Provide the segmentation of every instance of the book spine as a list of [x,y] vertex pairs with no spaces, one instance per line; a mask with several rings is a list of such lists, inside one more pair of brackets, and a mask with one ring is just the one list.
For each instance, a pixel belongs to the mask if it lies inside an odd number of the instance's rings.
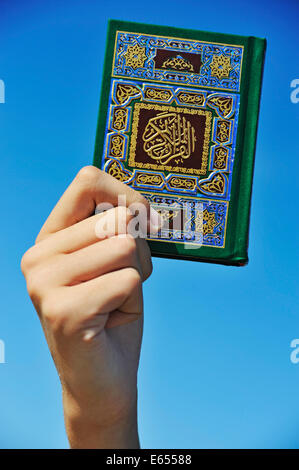
[[264,58],[266,46],[266,39],[262,39],[254,37],[249,37],[248,60],[247,100],[245,96],[246,113],[245,122],[245,127],[243,141],[243,148],[241,160],[240,183],[240,191],[238,201],[237,216],[236,235],[234,253],[234,260],[236,264],[243,265],[247,264],[248,260],[248,241],[251,201],[253,178],[255,155],[257,132],[260,102],[262,81]]
[[104,63],[103,62],[102,80],[100,98],[100,102],[98,114],[95,143],[93,159],[93,165],[101,168],[104,143],[105,127],[108,105],[110,82],[110,77],[112,64],[113,50],[114,43],[112,42],[113,32],[113,20],[108,20],[108,26],[106,36],[106,43]]

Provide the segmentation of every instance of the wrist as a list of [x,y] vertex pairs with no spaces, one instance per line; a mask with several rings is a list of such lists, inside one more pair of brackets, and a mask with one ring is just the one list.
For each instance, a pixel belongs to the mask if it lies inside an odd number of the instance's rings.
[[63,392],[63,401],[65,425],[68,438],[71,448],[108,449],[132,449],[140,447],[138,434],[137,413],[137,393],[134,401],[127,409],[115,414],[112,409],[108,410],[103,406],[93,405],[90,402],[86,404],[80,403],[67,393]]

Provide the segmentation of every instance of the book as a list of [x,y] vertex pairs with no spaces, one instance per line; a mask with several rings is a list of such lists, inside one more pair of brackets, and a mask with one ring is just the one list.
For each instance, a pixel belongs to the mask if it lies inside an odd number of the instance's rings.
[[248,261],[248,238],[252,185],[258,118],[266,40],[261,38],[208,32],[111,20],[109,22],[94,158],[94,165],[143,194],[162,217],[164,227],[156,234],[149,234],[148,241],[153,256],[202,261],[243,267]]

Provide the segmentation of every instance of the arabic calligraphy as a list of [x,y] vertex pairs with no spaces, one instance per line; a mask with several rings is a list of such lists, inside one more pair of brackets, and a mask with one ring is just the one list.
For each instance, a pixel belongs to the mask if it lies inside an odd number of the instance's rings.
[[227,120],[220,120],[217,122],[216,133],[216,141],[223,143],[229,141],[230,137],[231,121]]
[[201,180],[198,185],[199,188],[202,192],[207,193],[213,193],[223,195],[225,194],[226,186],[226,180],[223,174],[221,173],[215,173],[217,174],[212,175],[207,179]]
[[107,166],[105,171],[117,179],[122,182],[127,182],[125,181],[129,180],[132,175],[131,171],[125,170],[123,169],[120,163],[116,161],[110,160]]
[[136,184],[145,185],[152,185],[157,186],[162,184],[163,183],[163,179],[161,175],[157,174],[139,173],[137,173],[136,176]]
[[172,94],[169,90],[166,90],[162,88],[147,88],[145,92],[145,98],[160,101],[167,101],[171,98]]
[[126,108],[116,108],[114,111],[112,121],[112,128],[118,131],[123,130],[125,129],[127,125],[128,113],[128,109]]
[[182,163],[191,156],[192,152],[194,152],[196,139],[195,135],[195,131],[193,127],[187,119],[174,112],[163,112],[158,114],[154,117],[150,118],[146,126],[142,137],[144,142],[143,149],[153,160],[160,164],[165,165],[172,160],[175,159],[177,164]]
[[109,155],[113,157],[120,158],[123,156],[124,150],[125,140],[124,136],[117,134],[112,136],[110,140],[109,151]]
[[130,167],[145,170],[151,170],[166,171],[174,173],[180,173],[205,175],[207,170],[212,119],[212,113],[206,110],[185,108],[148,103],[136,103],[134,107],[131,131],[130,147],[128,154],[128,163]]
[[129,99],[134,97],[134,98],[141,94],[140,90],[135,86],[131,85],[123,84],[118,83],[116,89],[116,98],[119,104],[123,104]]
[[227,147],[223,147],[219,146],[220,147],[216,147],[214,157],[214,163],[213,167],[216,169],[220,169],[218,170],[225,169],[227,166],[227,160],[229,152]]
[[212,95],[212,97],[209,97],[207,101],[207,105],[211,107],[215,107],[217,109],[218,113],[221,117],[226,117],[230,115],[232,111],[233,107],[233,98],[231,97],[222,96],[218,95]]
[[182,103],[187,104],[191,104],[198,105],[200,106],[204,104],[205,99],[204,95],[200,93],[196,93],[184,92],[181,91],[177,96],[178,100]]
[[173,176],[169,179],[168,183],[170,188],[177,189],[181,189],[194,190],[196,186],[196,179],[192,178],[188,178],[182,177]]
[[203,234],[205,235],[209,234],[213,234],[214,230],[218,223],[215,218],[216,214],[213,212],[209,212],[206,208],[203,212],[203,221],[205,222],[203,225]]
[[182,56],[178,55],[176,57],[172,57],[163,62],[162,67],[163,68],[164,68],[187,71],[193,72],[194,68],[191,62],[185,59]]

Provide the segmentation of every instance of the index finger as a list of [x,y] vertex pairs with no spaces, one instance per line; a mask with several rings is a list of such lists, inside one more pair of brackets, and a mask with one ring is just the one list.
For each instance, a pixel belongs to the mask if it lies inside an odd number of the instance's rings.
[[51,234],[68,227],[94,214],[97,205],[101,203],[109,203],[116,207],[119,202],[119,195],[123,196],[121,205],[126,205],[127,207],[132,204],[139,203],[144,205],[148,216],[148,221],[152,217],[152,225],[159,225],[158,214],[154,211],[150,211],[150,206],[148,201],[138,192],[106,173],[93,166],[88,166],[82,168],[70,185],[66,190],[50,214],[42,228],[37,238],[37,243]]

